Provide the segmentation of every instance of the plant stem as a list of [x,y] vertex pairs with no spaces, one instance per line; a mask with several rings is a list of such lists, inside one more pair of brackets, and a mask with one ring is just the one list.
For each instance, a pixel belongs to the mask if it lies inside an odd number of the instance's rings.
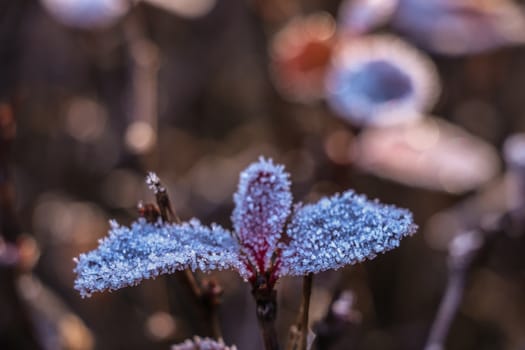
[[202,291],[192,271],[188,269],[187,269],[183,271],[184,281],[185,283],[191,291],[193,295],[197,298],[200,298],[202,295]]
[[303,296],[301,308],[301,314],[302,318],[300,321],[299,328],[301,332],[298,344],[298,350],[306,350],[307,346],[308,325],[310,300],[311,296],[312,283],[314,274],[310,273],[303,278]]
[[[194,304],[201,312],[205,319],[206,324],[209,328],[208,330],[215,339],[222,339],[217,310],[220,303],[220,297],[222,294],[222,287],[215,281],[206,279],[199,281],[193,272],[189,269],[185,269],[182,273],[178,274],[179,278],[191,293]],[[155,195],[157,204],[162,220],[169,223],[173,222],[180,223],[181,221],[172,208],[170,199],[165,187],[159,181],[155,184]]]
[[277,338],[277,335],[274,322],[270,322],[260,321],[259,319],[259,323],[261,330],[265,348],[267,350],[279,350],[279,346]]
[[287,350],[306,350],[307,346],[308,327],[309,309],[313,276],[311,273],[303,277],[303,291],[301,304],[299,312],[297,318],[296,323],[292,326],[290,330],[288,343]]
[[256,304],[256,314],[266,350],[279,350],[279,346],[275,327],[275,323],[277,312],[276,292],[274,288],[267,283],[267,278],[259,275],[254,284],[252,291]]
[[464,271],[460,273],[452,274],[449,279],[444,296],[442,300],[435,320],[432,326],[430,334],[425,347],[425,350],[440,350],[445,349],[445,342],[451,326],[462,300],[465,286],[465,275]]
[[425,350],[440,350],[445,349],[445,345],[446,339],[453,321],[457,313],[463,297],[468,273],[473,263],[485,241],[483,234],[479,231],[471,231],[456,236],[449,246],[449,280],[435,320],[432,326]]

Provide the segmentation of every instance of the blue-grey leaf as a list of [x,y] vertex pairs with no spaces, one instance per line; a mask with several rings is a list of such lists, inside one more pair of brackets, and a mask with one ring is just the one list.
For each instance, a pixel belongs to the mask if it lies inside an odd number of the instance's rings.
[[77,259],[75,288],[80,291],[82,296],[89,296],[94,292],[106,290],[115,290],[123,287],[137,284],[143,279],[152,278],[158,275],[186,269],[208,271],[226,269],[235,269],[244,277],[248,276],[245,266],[241,262],[239,256],[239,246],[229,231],[217,225],[203,226],[198,220],[194,219],[187,223],[178,224],[156,223],[149,223],[143,217],[135,222],[130,227],[118,226],[115,222],[111,222],[111,228],[108,237],[101,240],[98,249],[80,255]]
[[303,275],[341,267],[374,258],[378,254],[396,248],[403,237],[414,233],[417,227],[414,223],[411,212],[407,210],[369,200],[364,196],[358,195],[352,190],[322,199],[318,203],[297,207],[287,228],[287,234],[290,239],[288,245],[282,244],[280,276],[289,275]]

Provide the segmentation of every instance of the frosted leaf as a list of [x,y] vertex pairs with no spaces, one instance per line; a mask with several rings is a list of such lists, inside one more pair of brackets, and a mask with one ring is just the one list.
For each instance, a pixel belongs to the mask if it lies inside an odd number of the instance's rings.
[[109,236],[101,240],[98,249],[80,255],[77,259],[75,287],[84,297],[89,296],[94,292],[108,290],[116,290],[126,286],[135,285],[143,279],[155,277],[159,275],[185,269],[208,271],[234,268],[245,278],[250,276],[239,258],[239,246],[228,230],[214,224],[210,227],[204,226],[196,219],[181,224],[149,223],[141,217],[129,227],[119,226],[112,221]]
[[290,238],[290,243],[282,246],[281,266],[278,272],[279,276],[290,275],[303,275],[341,267],[374,258],[378,254],[396,248],[403,237],[414,233],[417,227],[413,222],[412,213],[407,210],[369,200],[364,196],[355,194],[352,190],[322,199],[318,203],[297,207],[287,228],[287,233]]
[[237,193],[234,196],[235,208],[232,215],[233,226],[241,244],[255,260],[258,269],[263,272],[268,266],[270,258],[274,251],[279,240],[287,218],[291,210],[292,197],[290,190],[289,174],[285,172],[283,165],[275,165],[272,160],[266,160],[261,157],[257,163],[253,163],[245,170],[241,174]]
[[171,346],[171,350],[237,350],[236,346],[226,346],[222,340],[217,341],[209,338],[202,338],[195,336],[193,340],[186,339],[183,343]]

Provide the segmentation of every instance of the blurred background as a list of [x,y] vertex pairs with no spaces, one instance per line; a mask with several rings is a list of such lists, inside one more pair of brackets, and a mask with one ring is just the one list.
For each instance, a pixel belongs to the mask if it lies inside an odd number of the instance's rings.
[[[74,288],[73,258],[97,246],[97,240],[106,235],[111,217],[126,225],[138,217],[137,202],[154,200],[144,181],[147,171],[156,171],[167,188],[174,208],[183,221],[193,217],[231,227],[230,218],[239,172],[262,154],[284,164],[291,175],[294,201],[311,202],[350,188],[382,201],[411,209],[419,226],[418,234],[402,242],[400,248],[363,264],[315,275],[310,318],[316,349],[423,349],[454,269],[454,239],[471,230],[480,234],[474,260],[460,266],[464,271],[459,303],[446,338],[445,349],[525,349],[525,237],[522,229],[511,229],[497,221],[496,233],[485,239],[486,223],[521,206],[520,177],[524,172],[525,90],[525,3],[511,0],[227,0],[40,0],[1,0],[0,13],[0,349],[165,349],[195,335],[211,335],[186,302],[188,297],[172,275],[142,282],[139,286],[82,299]],[[225,342],[242,349],[263,349],[249,287],[233,271],[214,274],[224,290],[219,314]],[[278,282],[278,329],[283,345],[299,308],[301,279],[288,278]]]

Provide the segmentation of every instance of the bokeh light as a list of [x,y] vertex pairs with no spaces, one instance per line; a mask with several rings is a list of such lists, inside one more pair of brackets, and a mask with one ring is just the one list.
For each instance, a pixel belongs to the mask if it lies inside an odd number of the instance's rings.
[[109,26],[116,22],[121,16],[125,14],[131,2],[124,0],[41,0],[45,8],[59,21],[69,26],[89,29],[92,28],[100,28]]
[[310,102],[320,99],[324,93],[324,74],[329,64],[332,50],[335,40],[335,20],[327,13],[314,13],[304,17],[295,17],[275,35],[271,47],[271,72],[274,83],[283,96],[293,101]]
[[107,120],[107,113],[104,107],[93,100],[88,98],[79,97],[72,100],[67,107],[65,126],[66,130],[72,137],[81,142],[93,142],[98,140],[104,131]]
[[134,153],[146,153],[152,149],[156,142],[156,133],[153,127],[150,123],[143,121],[137,121],[130,124],[126,130],[125,139],[126,145],[129,150]]

